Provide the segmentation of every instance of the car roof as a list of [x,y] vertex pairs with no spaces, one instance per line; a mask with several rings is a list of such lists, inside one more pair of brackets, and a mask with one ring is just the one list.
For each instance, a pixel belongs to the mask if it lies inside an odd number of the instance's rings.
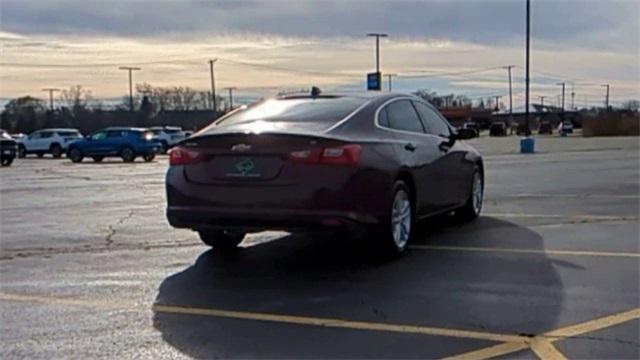
[[172,130],[181,130],[182,128],[178,126],[155,126],[148,128],[151,130],[163,130],[167,129]]
[[66,131],[70,131],[79,132],[79,130],[74,128],[43,128],[45,129],[40,129],[35,131],[50,131],[55,132]]
[[99,130],[100,131],[142,131],[146,131],[149,129],[144,128],[132,127],[109,127]]

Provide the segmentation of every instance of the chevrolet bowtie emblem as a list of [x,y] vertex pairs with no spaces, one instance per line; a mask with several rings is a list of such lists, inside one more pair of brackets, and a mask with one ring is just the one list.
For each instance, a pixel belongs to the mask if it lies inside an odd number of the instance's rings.
[[237,145],[233,145],[231,149],[233,151],[243,152],[247,151],[251,149],[251,145],[243,144],[235,144]]

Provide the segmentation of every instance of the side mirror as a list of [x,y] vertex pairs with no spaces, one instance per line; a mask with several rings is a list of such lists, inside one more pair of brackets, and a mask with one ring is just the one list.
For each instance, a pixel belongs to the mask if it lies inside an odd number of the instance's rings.
[[471,139],[475,137],[476,137],[476,131],[472,129],[464,128],[462,128],[458,130],[456,135],[455,136],[456,139],[464,140]]

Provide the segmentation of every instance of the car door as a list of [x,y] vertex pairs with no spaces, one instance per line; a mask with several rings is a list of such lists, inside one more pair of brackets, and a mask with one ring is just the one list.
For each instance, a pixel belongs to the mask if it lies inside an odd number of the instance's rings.
[[41,136],[42,132],[40,131],[36,131],[27,136],[27,138],[23,141],[23,145],[25,146],[26,151],[31,152],[40,150],[39,147],[39,143],[41,140]]
[[112,155],[118,155],[123,147],[126,145],[128,131],[120,130],[111,130],[107,132],[107,137],[105,140],[105,153]]
[[438,188],[442,189],[436,196],[435,200],[441,208],[449,208],[462,205],[467,199],[469,194],[474,163],[468,160],[466,148],[462,146],[456,146],[455,140],[452,142],[452,133],[450,125],[432,106],[420,101],[414,101],[414,104],[427,131],[433,139],[437,140],[437,149],[440,154],[438,161],[434,163],[432,168],[435,178],[439,181]]
[[394,136],[399,144],[399,151],[402,155],[402,163],[411,169],[415,181],[416,191],[416,210],[417,216],[424,216],[440,210],[439,204],[434,201],[441,190],[441,184],[434,176],[432,165],[438,160],[440,153],[437,147],[437,143],[432,137],[427,135],[424,127],[414,107],[409,99],[402,99],[387,104],[383,110],[387,117],[388,122],[387,126],[394,131]]
[[88,138],[87,144],[84,150],[86,155],[104,155],[105,149],[105,143],[107,132],[105,131],[99,131],[90,135]]
[[29,151],[45,151],[49,150],[49,144],[53,135],[52,131],[40,131],[30,144]]

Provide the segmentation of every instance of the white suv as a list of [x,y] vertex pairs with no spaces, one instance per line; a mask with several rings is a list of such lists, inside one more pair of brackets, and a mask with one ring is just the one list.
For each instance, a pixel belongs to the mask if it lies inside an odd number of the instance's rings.
[[29,135],[16,140],[18,144],[18,151],[19,157],[24,157],[28,154],[35,154],[39,157],[43,157],[47,153],[51,153],[54,158],[60,158],[65,151],[70,143],[83,137],[77,129],[69,129],[59,128],[57,129],[42,129],[34,132]]
[[154,138],[158,139],[161,143],[164,151],[166,151],[171,147],[180,141],[187,137],[184,131],[179,127],[175,127],[165,126],[163,127],[151,127],[149,130],[154,134]]

